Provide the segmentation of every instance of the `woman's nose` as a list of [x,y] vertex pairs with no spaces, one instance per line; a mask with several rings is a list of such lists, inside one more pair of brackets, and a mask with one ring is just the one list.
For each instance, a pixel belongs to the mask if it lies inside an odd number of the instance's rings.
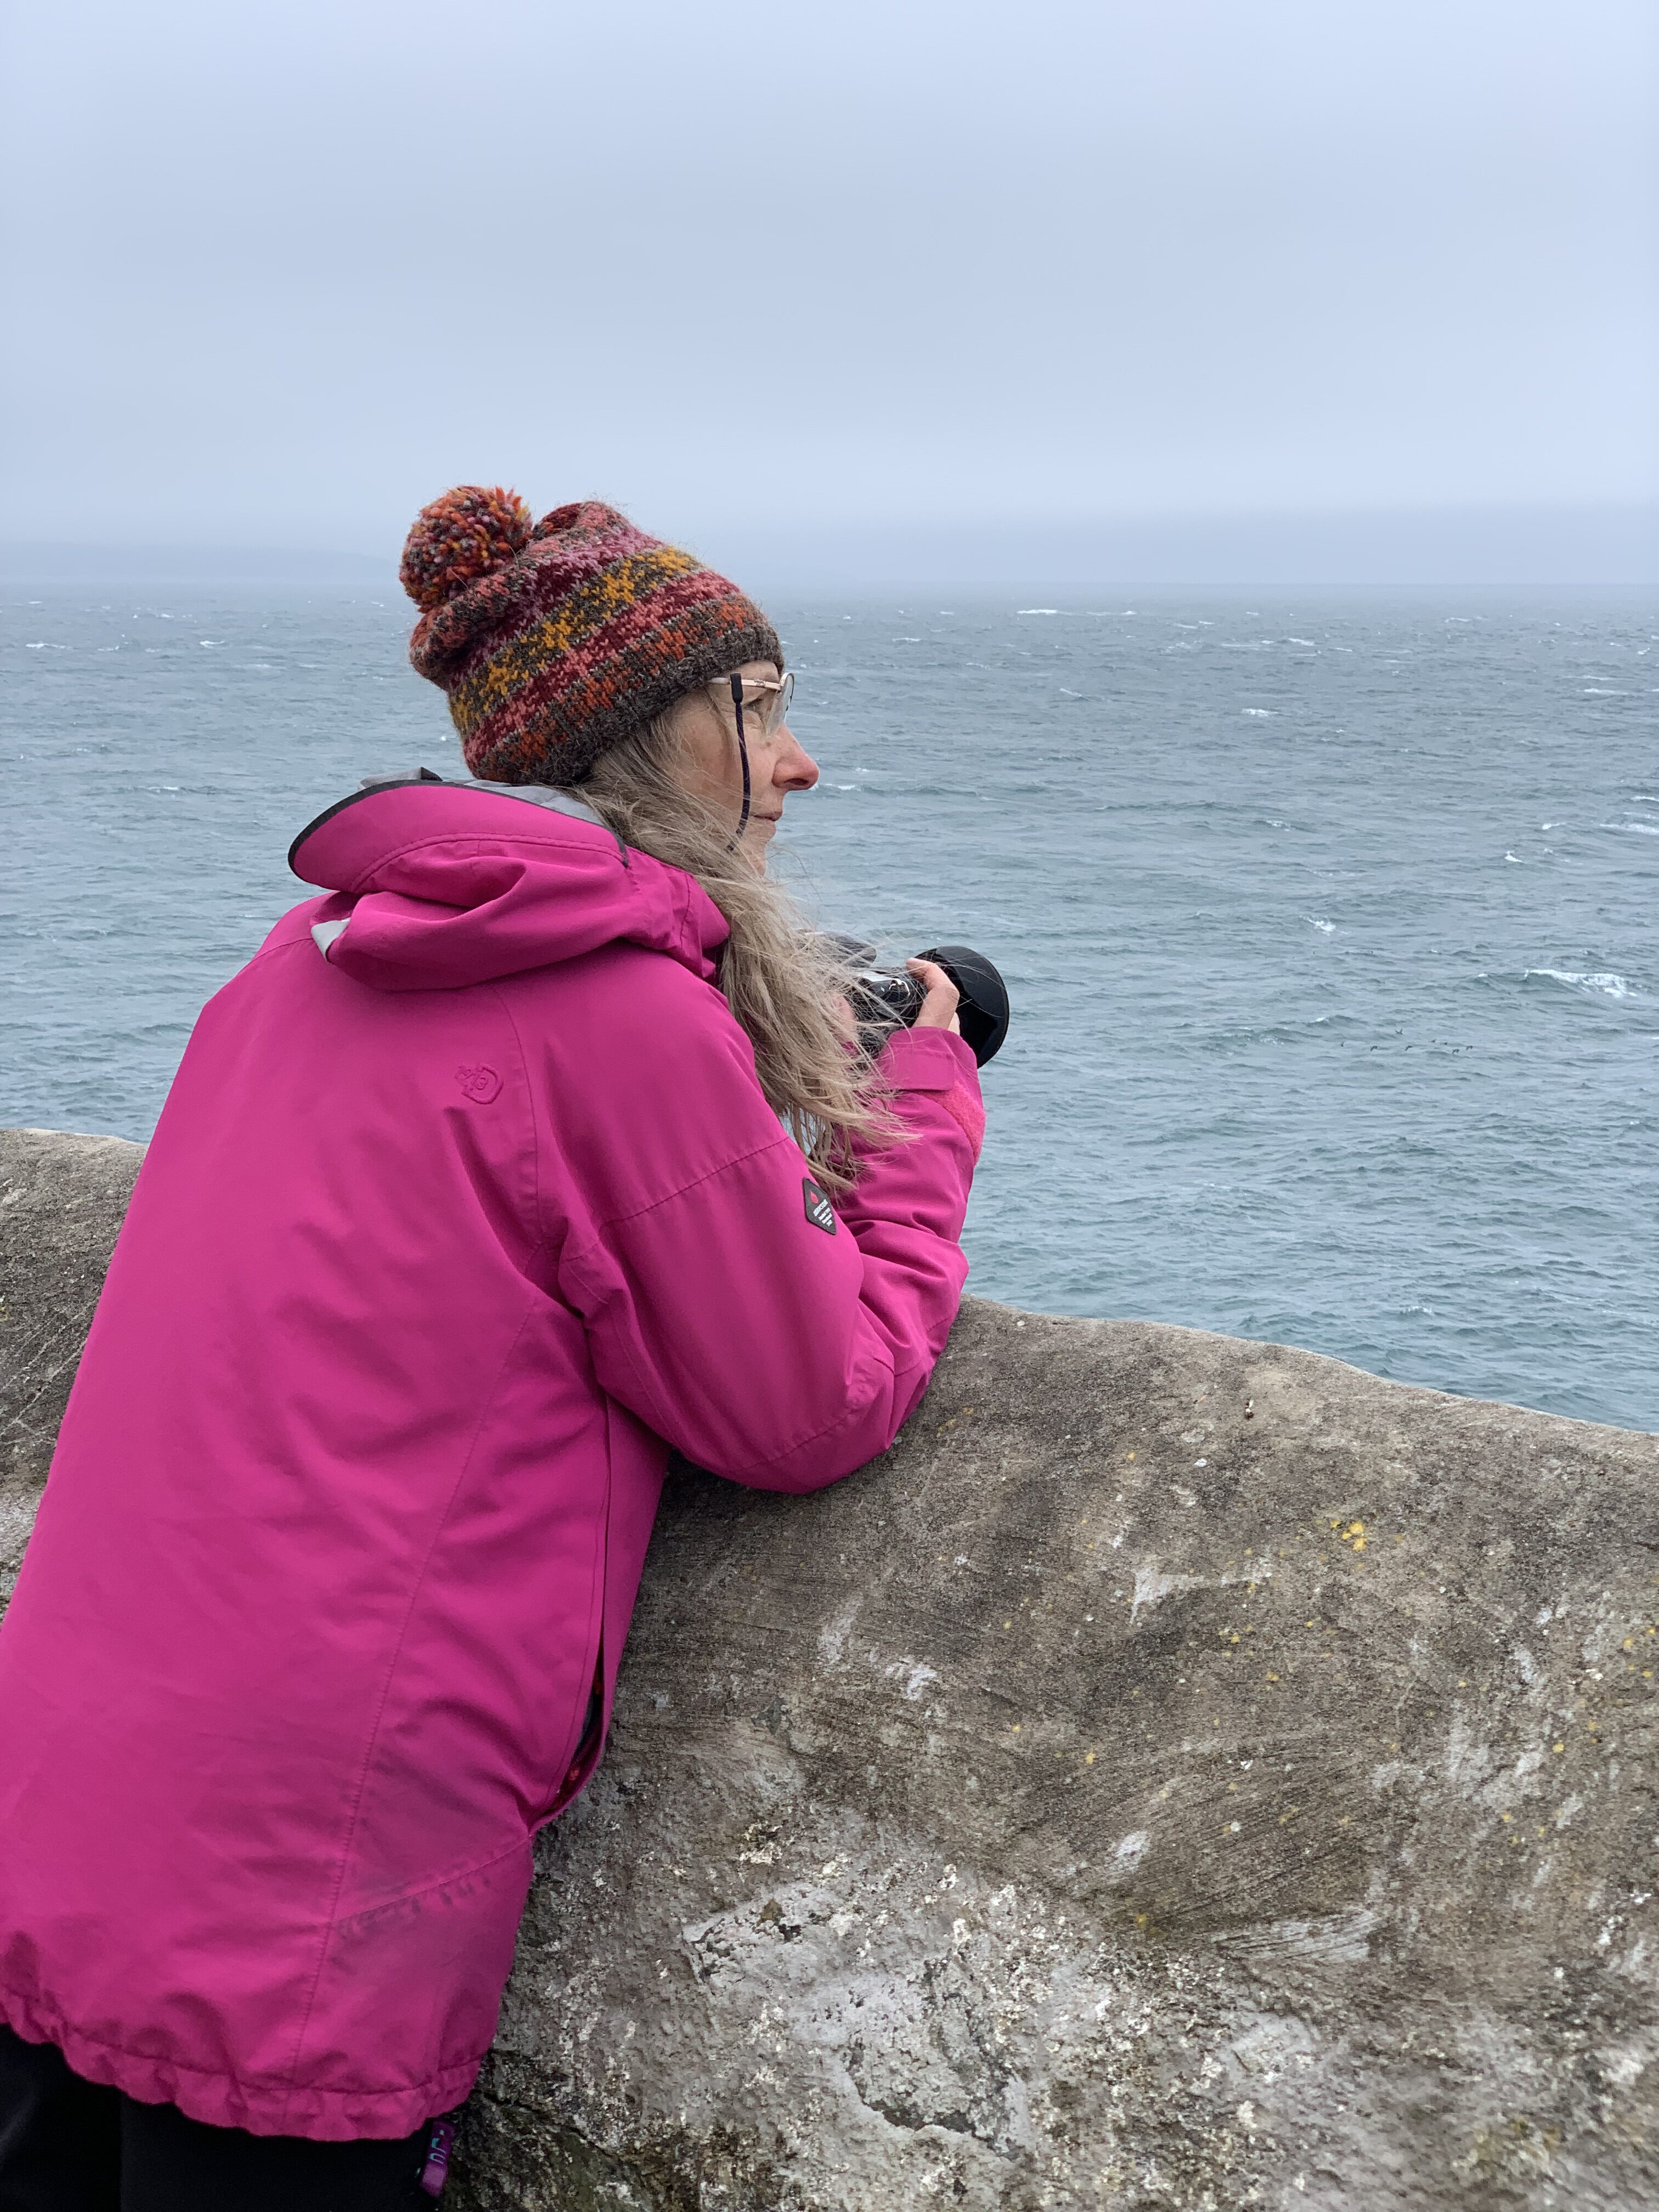
[[803,790],[812,788],[819,779],[819,768],[786,726],[779,733],[782,744],[774,774],[774,783],[787,789]]

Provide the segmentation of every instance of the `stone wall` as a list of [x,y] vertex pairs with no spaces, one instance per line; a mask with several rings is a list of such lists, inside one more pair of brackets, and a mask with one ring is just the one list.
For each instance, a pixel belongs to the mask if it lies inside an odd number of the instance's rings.
[[[1647,2208],[1659,2203],[1659,1821],[1653,1759],[1659,1679],[1659,1439],[1389,1384],[1318,1356],[1160,1326],[1044,1319],[970,1299],[923,1407],[887,1457],[809,1500],[755,1494],[684,1469],[670,1479],[600,1775],[546,1836],[495,2051],[469,2113],[452,2196],[460,2212],[896,2212],[913,2205],[1420,2212],[1425,2208]],[[0,1144],[9,1501],[34,1480],[132,1170],[132,1147],[14,1133]]]

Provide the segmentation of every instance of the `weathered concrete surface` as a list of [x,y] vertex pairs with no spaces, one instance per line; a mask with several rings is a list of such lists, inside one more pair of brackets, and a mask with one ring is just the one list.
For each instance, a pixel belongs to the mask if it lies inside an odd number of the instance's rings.
[[115,1139],[27,1130],[0,1130],[0,1599],[9,1596],[79,1356],[142,1156],[142,1147]]
[[[970,1301],[923,1407],[888,1458],[816,1499],[776,1499],[684,1472],[672,1480],[647,1574],[606,1761],[588,1796],[546,1837],[495,2051],[470,2112],[453,2195],[462,2212],[894,2212],[914,2204],[1197,2209],[1648,2208],[1659,2203],[1659,1811],[1653,1765],[1659,1653],[1659,1439],[1393,1386],[1314,1355],[1156,1326],[1043,1320]],[[86,1262],[46,1201],[58,1264],[95,1274],[120,1188],[101,1158],[7,1141],[0,1181],[50,1192],[102,1174],[107,1196],[77,1211]],[[45,1279],[25,1258],[12,1324]]]

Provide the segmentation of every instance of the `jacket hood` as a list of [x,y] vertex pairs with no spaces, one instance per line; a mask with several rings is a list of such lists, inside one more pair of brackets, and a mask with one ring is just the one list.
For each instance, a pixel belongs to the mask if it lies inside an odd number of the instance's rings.
[[295,838],[288,862],[300,879],[333,893],[311,928],[322,957],[360,982],[389,991],[458,988],[553,964],[621,940],[666,954],[707,981],[716,975],[712,955],[726,939],[728,926],[711,899],[687,873],[626,847],[581,802],[562,792],[533,793],[442,781],[425,770],[417,778],[368,786],[324,812]]

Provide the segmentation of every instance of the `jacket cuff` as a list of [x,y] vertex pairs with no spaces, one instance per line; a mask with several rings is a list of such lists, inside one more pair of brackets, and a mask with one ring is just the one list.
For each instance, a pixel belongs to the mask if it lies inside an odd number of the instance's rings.
[[978,1072],[973,1052],[959,1036],[946,1030],[907,1028],[893,1031],[884,1046],[876,1065],[895,1091],[919,1091],[945,1093],[964,1083],[975,1098],[978,1095]]

